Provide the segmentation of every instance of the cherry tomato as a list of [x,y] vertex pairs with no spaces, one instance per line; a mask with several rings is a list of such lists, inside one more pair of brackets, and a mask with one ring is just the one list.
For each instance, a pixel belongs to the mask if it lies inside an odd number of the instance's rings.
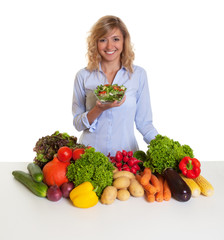
[[66,146],[63,146],[65,147],[61,147],[58,151],[57,154],[59,161],[63,162],[67,162],[71,160],[72,156],[72,149]]
[[84,155],[85,149],[83,148],[78,148],[73,150],[73,155],[72,153],[73,160],[76,160],[80,158],[83,153]]
[[99,95],[103,95],[106,94],[106,91],[101,91],[103,92],[99,92]]
[[117,86],[113,86],[114,91],[115,90],[119,90],[120,88]]

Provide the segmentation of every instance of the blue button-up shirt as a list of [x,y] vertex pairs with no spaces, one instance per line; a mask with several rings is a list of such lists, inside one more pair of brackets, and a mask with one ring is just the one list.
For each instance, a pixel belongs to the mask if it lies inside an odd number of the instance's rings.
[[123,85],[127,88],[126,93],[126,100],[121,106],[112,108],[106,110],[90,125],[88,121],[87,114],[95,105],[97,100],[94,91],[98,85],[109,83],[100,65],[100,70],[91,72],[84,68],[77,73],[74,83],[72,110],[73,114],[73,123],[77,131],[83,131],[78,142],[85,145],[89,145],[106,155],[110,153],[113,157],[118,150],[135,151],[139,149],[134,132],[134,125],[143,136],[143,138],[147,144],[158,134],[152,123],[152,115],[148,85],[147,75],[144,69],[138,66],[133,66],[134,72],[130,75],[127,70],[123,67],[118,71],[113,81],[113,84]]

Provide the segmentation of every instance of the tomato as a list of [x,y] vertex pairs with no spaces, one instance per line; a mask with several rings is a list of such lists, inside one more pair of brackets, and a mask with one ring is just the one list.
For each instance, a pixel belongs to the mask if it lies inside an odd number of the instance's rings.
[[99,95],[102,95],[106,94],[106,91],[103,91],[99,92]]
[[59,161],[64,162],[69,162],[71,160],[72,156],[72,149],[66,146],[63,146],[65,147],[61,147],[58,151],[57,154]]
[[73,155],[72,153],[73,160],[76,160],[80,158],[83,153],[84,155],[85,149],[83,148],[78,148],[74,150],[73,151]]
[[125,91],[122,89],[118,86],[113,86],[113,89],[116,90],[121,91]]

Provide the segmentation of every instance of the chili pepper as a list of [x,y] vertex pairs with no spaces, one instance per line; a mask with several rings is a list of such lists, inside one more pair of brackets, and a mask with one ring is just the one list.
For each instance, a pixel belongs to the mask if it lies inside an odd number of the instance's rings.
[[201,165],[199,160],[195,158],[190,158],[188,155],[181,160],[179,164],[179,168],[182,172],[182,174],[188,178],[193,178],[191,179],[198,177],[200,175],[201,169],[200,170]]
[[74,188],[70,193],[70,198],[74,205],[75,206],[81,208],[88,208],[93,206],[97,204],[98,202],[98,198],[93,188],[93,185],[89,182],[85,182]]

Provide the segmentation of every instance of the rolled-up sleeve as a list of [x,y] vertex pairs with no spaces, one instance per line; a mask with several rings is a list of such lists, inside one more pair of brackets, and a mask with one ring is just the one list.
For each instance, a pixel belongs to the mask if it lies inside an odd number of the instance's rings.
[[146,143],[149,144],[151,140],[155,138],[155,137],[158,133],[154,126],[153,127],[152,118],[152,114],[150,98],[147,76],[145,70],[142,70],[142,71],[139,77],[140,77],[140,84],[139,89],[137,93],[137,97],[136,99],[137,103],[136,108],[135,122],[137,130],[143,135],[143,138]]
[[84,77],[81,73],[81,71],[79,71],[76,76],[75,78],[73,92],[72,108],[73,120],[73,124],[77,131],[90,130],[88,131],[93,132],[96,130],[97,120],[96,118],[93,123],[90,126],[87,116],[88,112],[86,109],[86,97],[84,85]]

